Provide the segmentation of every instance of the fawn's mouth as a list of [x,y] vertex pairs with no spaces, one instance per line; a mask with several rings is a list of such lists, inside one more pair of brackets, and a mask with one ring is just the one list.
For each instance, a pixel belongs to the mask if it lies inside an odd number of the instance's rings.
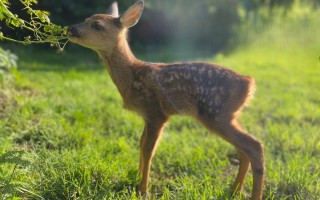
[[69,26],[67,29],[68,37],[70,38],[75,37],[79,38],[80,36],[79,32],[77,28],[73,26]]

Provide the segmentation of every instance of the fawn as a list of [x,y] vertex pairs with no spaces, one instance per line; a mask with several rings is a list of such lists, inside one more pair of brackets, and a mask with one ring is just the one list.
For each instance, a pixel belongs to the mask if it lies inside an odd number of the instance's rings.
[[106,14],[96,14],[85,20],[85,22],[68,27],[68,36],[70,41],[96,51],[104,63],[111,77],[123,99],[124,107],[138,113],[145,120],[145,126],[140,142],[140,171],[142,179],[138,189],[139,194],[144,195],[147,191],[151,160],[155,152],[159,138],[170,115],[185,115],[194,117],[209,130],[218,134],[237,149],[240,162],[238,174],[232,186],[233,191],[240,193],[251,162],[253,174],[253,182],[252,199],[256,200],[261,199],[264,179],[264,160],[263,145],[256,139],[241,128],[237,120],[240,112],[254,93],[255,85],[253,78],[238,74],[230,70],[216,65],[203,63],[178,63],[168,64],[143,62],[135,58],[128,45],[126,37],[127,30],[138,22],[144,7],[144,2],[139,0],[126,11],[123,15],[119,15],[117,3],[115,2],[111,5]]

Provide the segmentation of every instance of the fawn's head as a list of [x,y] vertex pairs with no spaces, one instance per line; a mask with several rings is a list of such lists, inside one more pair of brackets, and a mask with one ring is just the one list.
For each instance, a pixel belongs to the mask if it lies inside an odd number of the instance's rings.
[[115,2],[110,6],[106,14],[96,14],[87,19],[82,23],[74,25],[68,26],[68,37],[70,41],[78,44],[85,47],[95,50],[105,50],[110,52],[117,44],[122,37],[126,37],[126,30],[131,27],[135,25],[138,21],[141,15],[143,10],[144,4],[143,0],[139,0],[126,11],[123,15],[119,16],[117,3]]

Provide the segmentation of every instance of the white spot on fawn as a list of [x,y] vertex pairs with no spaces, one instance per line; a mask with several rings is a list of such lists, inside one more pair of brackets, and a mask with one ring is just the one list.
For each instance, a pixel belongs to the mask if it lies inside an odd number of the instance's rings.
[[[213,70],[210,70],[208,71],[208,76],[209,78],[212,78],[212,75],[213,75]],[[211,84],[211,83],[208,83]],[[210,82],[211,82],[211,81]]]
[[134,82],[133,85],[134,88],[136,89],[140,89],[141,85],[142,84],[138,82]]

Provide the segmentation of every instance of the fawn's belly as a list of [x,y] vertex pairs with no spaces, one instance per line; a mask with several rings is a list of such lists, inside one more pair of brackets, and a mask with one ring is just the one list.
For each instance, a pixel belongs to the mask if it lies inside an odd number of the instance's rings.
[[193,116],[202,115],[206,115],[209,117],[213,117],[218,114],[221,109],[226,101],[227,101],[229,97],[227,89],[222,87],[201,87],[189,86],[179,87],[179,86],[168,90],[164,93],[165,97],[164,98],[165,100],[160,103],[163,110],[169,114],[189,115]]

